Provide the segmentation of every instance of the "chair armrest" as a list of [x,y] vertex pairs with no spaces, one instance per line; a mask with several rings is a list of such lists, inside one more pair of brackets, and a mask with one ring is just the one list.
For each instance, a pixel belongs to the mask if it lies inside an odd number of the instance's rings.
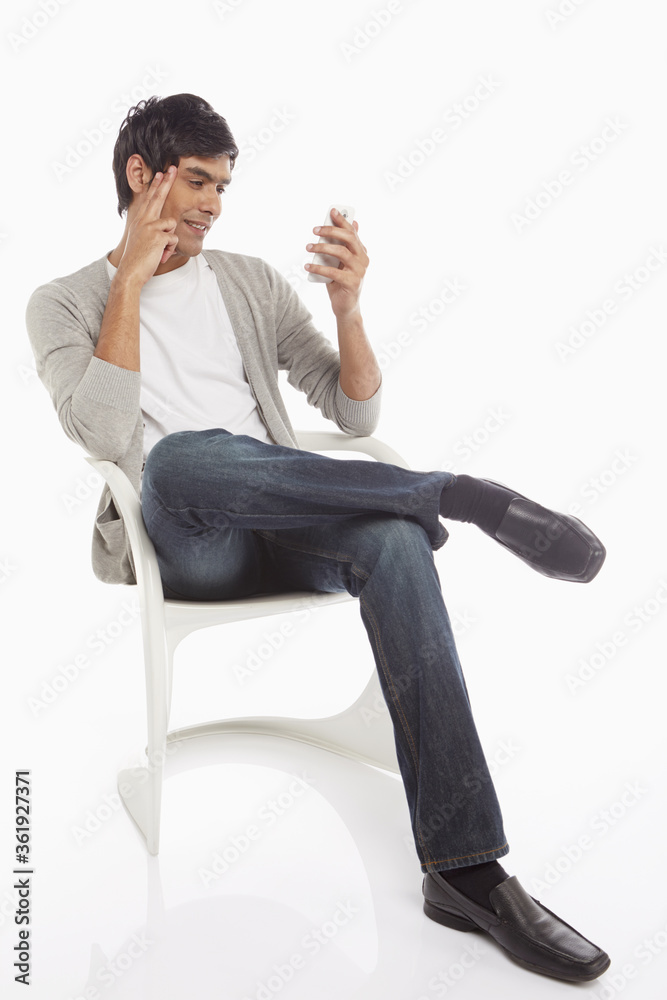
[[328,451],[332,450],[357,451],[370,456],[376,460],[396,465],[402,468],[409,469],[409,465],[401,455],[385,443],[372,436],[354,436],[345,434],[341,432],[317,431],[306,431],[296,430],[295,432],[299,446],[305,450],[314,451]]

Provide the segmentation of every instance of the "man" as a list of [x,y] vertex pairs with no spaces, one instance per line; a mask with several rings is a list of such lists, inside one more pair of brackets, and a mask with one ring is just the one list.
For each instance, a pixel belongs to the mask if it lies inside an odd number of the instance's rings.
[[[27,308],[27,325],[40,377],[50,392],[64,430],[92,456],[117,462],[141,494],[143,517],[156,549],[165,596],[180,599],[215,600],[289,590],[347,591],[357,596],[390,714],[421,867],[426,915],[452,928],[486,930],[520,965],[571,982],[595,979],[609,966],[609,956],[535,901],[497,861],[509,852],[498,803],[478,737],[432,555],[448,539],[441,518],[472,522],[543,575],[588,583],[600,569],[606,552],[595,536],[576,518],[557,514],[496,483],[445,472],[414,472],[371,461],[342,461],[300,450],[278,389],[278,370],[346,434],[372,434],[379,416],[381,374],[364,330],[358,301],[369,258],[354,224],[335,214],[332,227],[316,227],[313,232],[338,241],[317,247],[339,260],[338,268],[305,265],[324,277],[337,326],[338,352],[313,325],[312,317],[284,277],[260,258],[202,248],[209,229],[219,216],[238,151],[225,121],[200,97],[185,94],[140,102],[123,121],[113,154],[120,215],[128,213],[120,244],[99,260],[35,290]],[[93,568],[100,580],[116,583],[136,582],[122,522],[106,487],[98,507],[93,540]]]

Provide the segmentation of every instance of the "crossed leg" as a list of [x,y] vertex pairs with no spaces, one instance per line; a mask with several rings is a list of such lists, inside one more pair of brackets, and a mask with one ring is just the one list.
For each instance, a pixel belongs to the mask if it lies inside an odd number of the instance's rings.
[[146,466],[142,496],[145,522],[156,549],[166,595],[185,599],[220,600],[253,594],[300,590],[345,591],[359,598],[361,616],[371,645],[381,685],[394,728],[397,754],[407,798],[417,852],[423,872],[466,866],[499,858],[508,852],[498,802],[473,719],[471,707],[432,553],[447,538],[438,516],[440,493],[453,480],[449,473],[417,473],[373,462],[344,461],[271,445],[220,430],[172,434],[154,446]]

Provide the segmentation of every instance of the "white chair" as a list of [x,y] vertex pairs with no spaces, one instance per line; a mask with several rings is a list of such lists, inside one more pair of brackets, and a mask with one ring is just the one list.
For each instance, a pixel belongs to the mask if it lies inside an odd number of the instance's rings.
[[[86,459],[105,479],[126,525],[136,572],[141,614],[146,681],[148,733],[146,767],[120,771],[117,784],[127,810],[145,838],[149,853],[156,856],[159,850],[160,819],[163,773],[167,744],[194,737],[220,733],[249,733],[279,736],[299,740],[399,774],[393,727],[388,711],[378,714],[378,704],[385,705],[376,668],[360,697],[345,710],[333,716],[311,719],[280,717],[248,717],[225,719],[168,731],[171,702],[174,650],[190,632],[215,625],[296,611],[302,608],[357,600],[347,593],[302,593],[272,594],[222,602],[168,601],[163,594],[156,554],[143,522],[140,499],[126,475],[111,461]],[[353,437],[337,432],[305,432],[297,432],[298,446],[311,451],[352,450],[408,469],[407,463],[391,448],[373,437]],[[373,724],[364,723],[364,708],[370,711]]]

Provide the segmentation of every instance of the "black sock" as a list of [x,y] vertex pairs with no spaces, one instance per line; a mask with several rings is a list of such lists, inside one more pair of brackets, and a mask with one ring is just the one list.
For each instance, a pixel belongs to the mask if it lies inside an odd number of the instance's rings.
[[517,495],[507,488],[463,474],[456,476],[454,484],[442,490],[440,502],[440,516],[450,519],[475,524],[486,532],[493,535],[500,524],[511,502]]
[[493,888],[509,877],[497,860],[465,867],[439,871],[440,875],[453,887],[472,900],[491,910],[489,895]]

